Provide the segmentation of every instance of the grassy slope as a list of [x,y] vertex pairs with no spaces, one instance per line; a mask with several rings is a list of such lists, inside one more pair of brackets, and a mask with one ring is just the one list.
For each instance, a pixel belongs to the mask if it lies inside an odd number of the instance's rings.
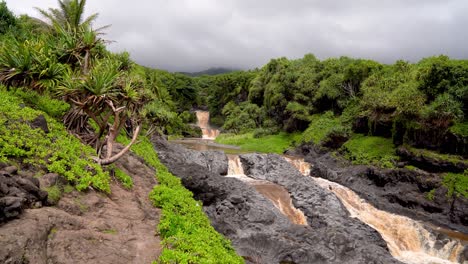
[[[60,101],[47,98],[36,102],[36,107],[43,110],[38,110],[28,106],[22,98],[22,92],[7,92],[4,88],[0,88],[0,161],[15,162],[20,165],[25,165],[33,168],[40,173],[53,172],[62,175],[79,190],[84,190],[91,186],[106,193],[110,193],[110,175],[105,171],[90,158],[96,153],[93,148],[82,145],[78,139],[68,134],[62,123],[51,117],[48,113],[55,114],[66,109]],[[49,134],[38,128],[32,128],[30,123],[40,115],[46,117]]]

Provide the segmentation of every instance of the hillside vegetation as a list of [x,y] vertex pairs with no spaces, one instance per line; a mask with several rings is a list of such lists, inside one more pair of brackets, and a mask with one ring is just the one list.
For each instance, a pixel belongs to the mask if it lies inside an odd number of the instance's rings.
[[[162,254],[156,263],[243,263],[243,259],[236,254],[229,241],[216,232],[203,212],[201,203],[194,200],[192,194],[182,186],[179,179],[169,173],[159,161],[151,143],[143,136],[155,133],[188,134],[193,132],[188,123],[194,121],[194,114],[187,112],[198,99],[196,88],[189,86],[193,81],[190,77],[147,68],[135,64],[126,52],[116,54],[108,51],[102,38],[103,32],[92,27],[97,14],[83,17],[86,0],[59,1],[59,7],[39,11],[44,16],[39,19],[26,16],[16,17],[8,9],[5,2],[0,3],[0,116],[0,162],[16,166],[21,171],[36,172],[36,178],[48,173],[56,173],[66,179],[66,184],[54,185],[47,189],[49,201],[55,204],[60,200],[63,192],[69,193],[75,190],[87,192],[90,188],[110,195],[112,178],[118,180],[123,187],[131,191],[133,187],[132,178],[112,164],[131,149],[158,171],[155,176],[159,183],[148,196],[155,206],[162,209],[161,221],[155,230],[164,240]],[[118,143],[125,144],[124,148],[113,147]]]

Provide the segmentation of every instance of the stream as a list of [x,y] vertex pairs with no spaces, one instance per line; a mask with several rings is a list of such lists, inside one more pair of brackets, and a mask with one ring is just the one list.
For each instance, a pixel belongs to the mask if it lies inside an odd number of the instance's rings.
[[[458,232],[437,227],[402,216],[379,210],[362,199],[350,189],[341,185],[324,179],[310,176],[310,165],[301,158],[289,156],[282,157],[300,171],[303,176],[312,178],[317,185],[335,194],[339,199],[352,217],[357,219],[376,230],[386,242],[392,256],[404,263],[413,264],[439,264],[460,263],[467,264],[468,260],[461,262],[463,252],[468,243],[468,235]],[[293,223],[299,225],[308,225],[307,220],[303,212],[295,207],[287,189],[278,184],[264,180],[253,179],[245,175],[239,155],[246,154],[237,147],[223,145],[214,143],[212,139],[219,135],[219,131],[213,129],[208,125],[209,115],[202,111],[196,111],[200,126],[203,132],[203,139],[178,140],[174,142],[194,150],[213,150],[222,151],[227,154],[229,164],[227,177],[236,178],[251,185],[259,193],[272,202],[275,207]]]

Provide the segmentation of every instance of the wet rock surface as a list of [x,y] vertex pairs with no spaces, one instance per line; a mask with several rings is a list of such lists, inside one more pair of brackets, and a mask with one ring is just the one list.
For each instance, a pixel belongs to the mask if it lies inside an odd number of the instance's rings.
[[[332,194],[310,182],[282,158],[276,155],[258,155],[240,156],[246,164],[246,174],[258,179],[266,179],[284,186],[290,191],[295,206],[303,211],[309,222],[308,226],[292,224],[270,201],[261,195],[251,186],[237,179],[222,176],[216,168],[210,170],[200,162],[187,163],[186,157],[194,157],[193,151],[159,141],[154,143],[161,160],[171,172],[181,178],[184,185],[194,193],[195,198],[201,200],[213,226],[232,241],[236,251],[246,259],[247,263],[401,263],[391,257],[384,241],[376,231],[350,217],[338,199]],[[214,155],[219,162],[224,162],[225,154],[215,153]]]
[[[406,216],[415,219],[456,230],[468,234],[468,200],[462,197],[458,197],[454,199],[447,199],[447,189],[441,186],[442,179],[440,175],[419,170],[399,169],[381,169],[370,166],[358,165],[352,165],[334,157],[328,153],[317,153],[313,146],[303,146],[297,150],[303,153],[306,161],[312,164],[311,174],[316,177],[320,177],[340,184],[349,188],[378,209]],[[434,189],[432,200],[428,198],[428,193]]]
[[[44,207],[36,209],[26,209],[19,218],[0,225],[0,263],[32,263],[36,264],[63,263],[150,263],[158,258],[161,248],[160,239],[155,233],[160,214],[158,209],[153,207],[148,197],[149,192],[157,183],[154,177],[154,171],[145,165],[141,159],[129,153],[124,156],[115,164],[133,178],[134,186],[131,190],[126,190],[117,183],[112,183],[111,188],[112,193],[108,195],[90,190],[86,192],[80,192],[74,191],[64,195],[55,207]],[[54,185],[61,178],[51,173],[43,181]]]

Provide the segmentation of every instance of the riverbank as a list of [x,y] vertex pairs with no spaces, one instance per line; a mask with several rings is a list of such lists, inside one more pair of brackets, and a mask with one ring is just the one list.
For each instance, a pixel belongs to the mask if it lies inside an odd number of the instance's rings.
[[[337,193],[342,200],[332,204],[331,197],[337,198],[331,193],[347,188],[331,182],[321,182],[314,178],[305,177],[283,157],[270,154],[240,154],[240,162],[231,162],[231,156],[227,165],[224,153],[209,151],[196,152],[163,142],[157,142],[156,147],[160,154],[161,159],[171,172],[181,178],[184,185],[194,193],[195,197],[203,202],[205,212],[209,216],[214,227],[232,240],[237,252],[245,258],[248,263],[275,263],[286,260],[296,263],[311,263],[322,260],[323,263],[366,263],[371,260],[380,263],[393,263],[384,255],[376,254],[372,257],[354,246],[348,245],[346,241],[360,241],[368,246],[373,244],[375,252],[384,252],[390,249],[393,255],[405,263],[464,263],[468,252],[466,234],[460,232],[441,229],[427,223],[414,221],[417,217],[406,218],[398,215],[398,210],[385,212],[373,209],[372,202],[368,205],[350,190],[345,193]],[[257,181],[270,185],[277,184],[288,190],[292,200],[292,212],[297,210],[306,217],[307,222],[304,230],[296,225],[293,229],[297,244],[283,241],[283,236],[291,237],[291,228],[284,228],[293,223],[291,215],[282,210],[285,203],[270,201],[270,195],[263,193],[256,188]],[[342,244],[354,253],[345,253],[340,249],[331,254],[318,244],[311,248],[303,234],[318,241],[335,244],[334,238],[326,237],[331,231],[321,232],[329,228],[333,229]],[[346,221],[350,216],[355,217],[357,211],[363,216],[365,229]],[[375,231],[371,228],[377,229],[387,242],[382,245],[382,236],[367,242]],[[292,250],[311,253],[300,256],[286,253]],[[346,236],[340,232],[336,225],[346,228]],[[234,177],[240,181],[235,182],[230,174],[245,173]],[[375,225],[390,220],[391,225]],[[229,167],[234,163],[242,168],[236,169]],[[307,231],[309,227],[313,227],[314,236]],[[380,201],[389,203],[383,198],[374,196]],[[433,262],[421,262],[421,258],[429,260]],[[352,255],[359,251],[360,257]],[[364,235],[367,239],[356,238]],[[273,241],[266,237],[276,237]],[[265,203],[270,205],[265,209]],[[345,210],[342,204],[347,204]],[[386,250],[381,251],[380,246]],[[391,219],[396,219],[394,224]]]
[[254,137],[254,133],[238,134],[240,135],[230,134],[220,134],[215,140],[216,143],[239,146],[241,150],[251,152],[270,153],[274,153],[281,154],[293,145],[299,142],[302,134],[297,133],[291,134],[283,132],[275,135],[270,135],[264,136],[257,138]]

